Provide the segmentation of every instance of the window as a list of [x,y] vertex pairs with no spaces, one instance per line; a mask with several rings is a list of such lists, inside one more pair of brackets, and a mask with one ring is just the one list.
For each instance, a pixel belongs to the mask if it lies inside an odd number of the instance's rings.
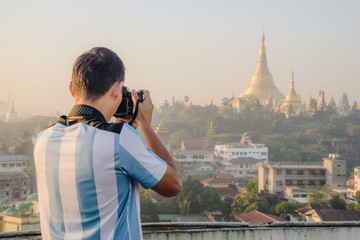
[[341,164],[338,164],[338,167],[341,167]]
[[304,175],[304,171],[302,170],[298,170],[297,173],[297,175]]
[[266,152],[262,152],[261,155],[266,156]]
[[286,171],[286,175],[291,175],[292,173],[292,171],[288,169]]
[[276,181],[276,186],[283,186],[283,182],[281,181]]
[[276,170],[276,175],[281,175],[282,174],[282,170]]

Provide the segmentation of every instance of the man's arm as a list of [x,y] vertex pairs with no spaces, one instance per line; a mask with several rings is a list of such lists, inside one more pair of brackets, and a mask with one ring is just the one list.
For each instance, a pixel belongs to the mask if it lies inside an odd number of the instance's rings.
[[[142,134],[146,144],[154,153],[168,164],[166,172],[162,178],[152,189],[158,193],[166,197],[176,196],[180,192],[182,185],[178,174],[178,170],[175,162],[165,147],[161,142],[157,135],[151,127],[151,120],[152,116],[153,106],[150,96],[149,91],[144,90],[145,100],[139,104],[138,114],[136,119],[136,123],[140,126]],[[132,93],[133,101],[136,102],[137,98],[137,94],[133,89]]]

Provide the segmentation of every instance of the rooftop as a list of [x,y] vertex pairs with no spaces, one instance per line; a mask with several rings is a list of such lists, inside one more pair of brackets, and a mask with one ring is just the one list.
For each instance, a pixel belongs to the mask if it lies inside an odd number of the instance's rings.
[[255,210],[235,217],[238,219],[243,222],[252,223],[259,223],[278,222],[288,222],[288,220],[278,217],[273,215],[260,212],[260,211]]
[[[357,239],[360,234],[360,221],[355,222],[283,222],[255,225],[246,223],[232,222],[224,222],[220,223],[216,222],[200,223],[146,223],[142,224],[144,240],[159,240],[184,239],[201,240],[205,239],[210,240],[237,239],[256,240],[260,239],[265,240],[275,239],[279,240],[292,239],[300,239],[315,240],[322,239],[331,240],[346,239],[348,240]],[[0,238],[9,239],[28,239],[35,240],[42,239],[39,231],[20,231],[14,232],[0,233]]]

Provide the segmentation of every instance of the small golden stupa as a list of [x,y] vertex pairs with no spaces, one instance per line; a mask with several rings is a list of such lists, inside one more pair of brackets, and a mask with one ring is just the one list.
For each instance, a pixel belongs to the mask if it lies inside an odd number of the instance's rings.
[[288,93],[283,103],[280,107],[280,111],[286,114],[292,115],[297,113],[300,110],[301,106],[301,101],[295,90],[294,81],[294,72],[292,71],[291,75],[290,88]]

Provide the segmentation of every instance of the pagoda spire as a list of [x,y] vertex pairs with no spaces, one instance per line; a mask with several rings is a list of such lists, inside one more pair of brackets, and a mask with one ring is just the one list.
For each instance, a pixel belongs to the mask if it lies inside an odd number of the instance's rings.
[[288,115],[292,115],[297,113],[299,110],[301,106],[301,101],[295,90],[294,81],[294,71],[292,71],[291,74],[290,86],[289,91],[285,99],[283,104],[280,107],[280,111]]
[[[265,64],[267,63],[266,52],[265,43],[264,45],[265,39],[264,33],[263,31],[261,38],[261,43],[260,47],[259,52],[258,62],[261,63],[265,63]],[[267,65],[266,66],[267,68]]]
[[319,98],[317,106],[317,109],[320,111],[324,110],[326,106],[325,100],[324,91],[325,90],[321,89]]
[[268,68],[265,44],[265,38],[264,33],[262,33],[258,59],[257,67],[253,75],[251,80],[250,85],[242,94],[240,94],[239,98],[247,100],[252,99],[257,99],[264,103],[267,99],[270,92],[272,97],[277,99],[281,105],[284,99],[284,95],[278,90],[274,83],[273,78]]

